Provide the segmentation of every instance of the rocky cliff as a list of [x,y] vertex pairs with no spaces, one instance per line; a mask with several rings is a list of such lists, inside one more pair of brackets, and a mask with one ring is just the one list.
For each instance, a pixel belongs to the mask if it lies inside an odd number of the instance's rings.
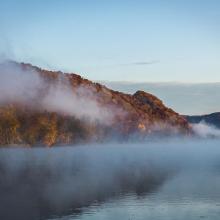
[[[0,78],[6,76],[5,72],[13,77],[13,72],[16,72],[17,79],[14,83],[17,87],[13,94],[14,87],[8,91],[7,83],[14,78],[5,78],[5,84],[2,79],[2,89],[0,97],[0,145],[43,145],[50,146],[54,145],[93,141],[102,141],[108,138],[113,138],[126,139],[132,136],[139,137],[144,137],[150,134],[179,134],[188,135],[191,131],[190,126],[185,118],[163,104],[161,100],[151,94],[142,91],[138,91],[134,94],[127,94],[112,90],[98,83],[93,82],[83,78],[79,75],[45,70],[33,66],[29,64],[9,62],[7,65],[0,65]],[[30,82],[30,75],[36,77]],[[22,79],[21,85],[16,82]],[[28,76],[28,80],[24,76]],[[25,84],[22,84],[24,80]]]

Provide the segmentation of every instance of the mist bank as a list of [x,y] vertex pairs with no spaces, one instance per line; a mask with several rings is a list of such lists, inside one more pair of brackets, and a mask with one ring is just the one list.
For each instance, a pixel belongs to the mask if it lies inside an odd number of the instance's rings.
[[0,218],[5,220],[14,219],[44,219],[57,215],[61,215],[65,213],[80,213],[81,208],[88,206],[94,203],[101,203],[111,198],[130,193],[134,193],[138,196],[147,194],[157,190],[165,184],[177,176],[188,173],[197,174],[200,172],[213,172],[218,173],[220,169],[219,156],[220,158],[219,140],[185,140],[171,139],[164,142],[165,141],[123,144],[108,144],[58,148],[43,148],[21,149],[4,148],[0,149]]
[[[15,104],[28,107],[33,110],[55,112],[64,115],[74,116],[78,119],[86,118],[88,120],[97,121],[103,124],[111,123],[113,116],[113,110],[104,106],[99,106],[97,99],[92,91],[86,87],[78,85],[72,87],[69,79],[61,72],[48,72],[44,73],[43,70],[31,66],[10,61],[0,64],[0,106]],[[117,112],[116,108],[114,112]]]
[[0,146],[9,146],[13,145],[28,146],[47,146],[60,145],[105,141],[109,139],[119,139],[125,140],[131,137],[144,137],[160,133],[163,135],[181,135],[186,136],[191,135],[192,130],[186,119],[173,110],[163,104],[163,101],[151,94],[143,91],[136,91],[133,95],[112,90],[102,85],[83,78],[79,75],[72,73],[64,73],[57,71],[44,70],[29,64],[10,62],[0,63]]

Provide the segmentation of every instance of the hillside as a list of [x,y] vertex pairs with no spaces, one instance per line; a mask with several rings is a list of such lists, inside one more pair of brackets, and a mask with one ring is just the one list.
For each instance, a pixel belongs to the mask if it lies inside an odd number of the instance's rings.
[[113,138],[125,140],[134,135],[137,137],[144,137],[151,134],[181,134],[186,135],[191,132],[190,126],[185,118],[163,104],[161,100],[151,94],[142,91],[138,91],[133,94],[127,94],[109,89],[103,85],[87,80],[76,74],[69,74],[60,72],[44,70],[29,64],[8,62],[0,65],[0,75],[1,79],[0,86],[0,145],[25,145],[32,146],[43,145],[48,146],[70,144],[82,142],[98,141],[102,141],[108,138]]
[[208,124],[214,125],[215,127],[220,128],[220,112],[218,112],[214,113],[205,115],[193,116],[185,116],[189,123],[197,123],[204,122]]

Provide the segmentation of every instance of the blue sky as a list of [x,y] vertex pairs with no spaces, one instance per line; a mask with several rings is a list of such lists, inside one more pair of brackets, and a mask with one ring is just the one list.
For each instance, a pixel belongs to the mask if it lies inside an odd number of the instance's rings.
[[220,82],[220,1],[216,0],[157,0],[145,1],[137,0],[133,1],[77,0],[0,0],[0,56],[34,64],[46,68],[79,73],[87,78],[95,80],[146,82],[164,82],[168,81],[189,82]]

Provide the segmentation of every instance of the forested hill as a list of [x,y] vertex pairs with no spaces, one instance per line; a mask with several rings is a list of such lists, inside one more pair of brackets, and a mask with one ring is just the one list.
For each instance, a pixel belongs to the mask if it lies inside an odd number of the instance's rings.
[[214,113],[213,113],[205,115],[199,115],[195,116],[197,115],[191,116],[185,116],[188,121],[193,124],[197,123],[204,122],[208,124],[213,125],[218,128],[220,128],[220,112],[216,112]]
[[0,65],[0,145],[44,146],[61,145],[85,142],[109,140],[113,138],[125,140],[130,137],[143,137],[152,134],[164,134],[162,135],[179,134],[188,135],[191,131],[190,126],[185,118],[164,105],[162,101],[153,95],[143,91],[138,91],[134,94],[127,94],[109,89],[103,85],[87,80],[76,74],[69,74],[60,72],[44,70],[29,64],[11,62],[7,62]]

